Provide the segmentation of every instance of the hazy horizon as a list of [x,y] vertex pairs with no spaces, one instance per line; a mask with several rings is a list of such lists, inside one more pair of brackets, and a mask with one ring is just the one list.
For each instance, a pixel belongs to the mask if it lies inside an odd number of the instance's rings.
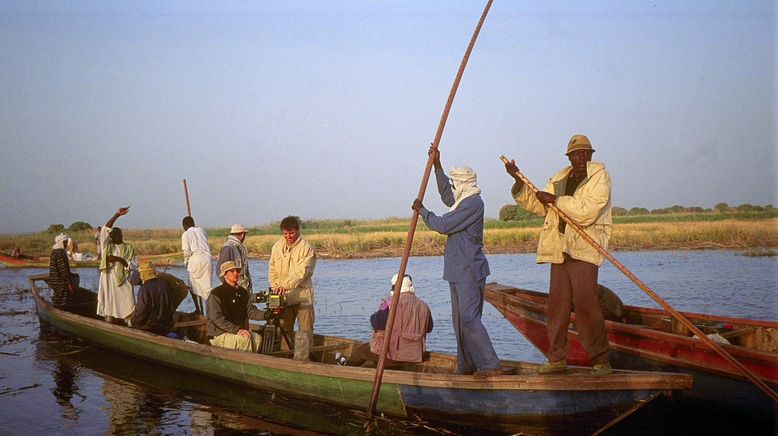
[[[458,66],[486,2],[435,2],[294,1],[281,3],[205,2],[4,2],[0,7],[0,98],[0,233],[26,233],[80,221],[101,226],[121,205],[133,207],[116,225],[136,229],[177,228],[186,212],[182,181],[187,178],[192,212],[199,226],[217,228],[237,223],[252,227],[270,224],[289,214],[308,219],[374,219],[410,217],[431,142]],[[487,216],[497,218],[500,207],[511,203],[510,180],[498,156],[515,159],[520,169],[541,188],[551,175],[569,163],[563,154],[571,134],[587,134],[613,179],[613,206],[654,209],[679,205],[712,208],[716,203],[778,205],[776,121],[776,3],[769,1],[616,2],[494,2],[463,77],[440,144],[443,167],[467,165],[476,169]],[[432,177],[423,203],[439,215],[445,212]]]

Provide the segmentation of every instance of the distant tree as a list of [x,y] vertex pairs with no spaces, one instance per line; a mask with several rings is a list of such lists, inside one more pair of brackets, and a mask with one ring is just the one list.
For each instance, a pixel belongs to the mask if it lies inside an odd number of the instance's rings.
[[774,210],[774,206],[772,204],[768,204],[764,206],[765,211],[772,211]]
[[517,212],[518,206],[509,204],[502,207],[499,212],[499,221],[507,221],[516,220],[517,216]]
[[624,208],[615,206],[611,208],[612,212],[612,215],[617,216],[622,216],[627,214],[627,210]]
[[90,230],[93,228],[92,227],[89,223],[81,221],[79,221],[72,223],[68,228],[68,230],[73,232],[85,230]]
[[66,227],[62,224],[53,224],[48,227],[47,232],[50,233],[58,233],[62,232],[65,228]]
[[721,213],[727,212],[729,209],[729,205],[726,203],[722,203],[719,203],[714,206],[714,209]]
[[757,208],[753,205],[749,204],[740,204],[742,205],[736,207],[737,212],[749,212],[757,210],[755,209]]
[[693,213],[701,213],[705,211],[702,207],[697,206],[694,206],[686,208],[686,212]]
[[628,212],[629,215],[646,215],[650,214],[649,210],[645,208],[637,207],[632,207]]

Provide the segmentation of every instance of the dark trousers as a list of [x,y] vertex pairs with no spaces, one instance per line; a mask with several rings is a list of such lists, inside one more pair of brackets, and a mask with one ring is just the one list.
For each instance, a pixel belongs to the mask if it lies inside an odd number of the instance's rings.
[[500,363],[486,330],[481,321],[484,300],[485,280],[479,282],[449,282],[451,295],[452,313],[452,320],[457,346],[457,373],[471,373],[477,370],[490,370],[500,368]]
[[566,254],[563,264],[551,264],[549,299],[547,315],[549,348],[547,359],[551,362],[565,360],[568,352],[567,333],[573,303],[575,308],[576,325],[579,339],[592,365],[609,362],[607,337],[603,316],[597,298],[598,266],[587,262],[573,259]]

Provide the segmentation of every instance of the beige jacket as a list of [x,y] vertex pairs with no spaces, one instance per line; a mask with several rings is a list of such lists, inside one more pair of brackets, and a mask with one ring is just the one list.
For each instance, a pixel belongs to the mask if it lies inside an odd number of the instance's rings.
[[271,288],[283,287],[287,289],[286,295],[288,304],[305,306],[312,305],[314,301],[314,291],[312,281],[312,276],[316,261],[316,255],[310,243],[300,237],[290,247],[284,238],[276,242],[271,249],[268,276]]
[[[587,176],[580,184],[572,196],[564,196],[565,181],[572,168],[569,166],[552,176],[543,191],[557,195],[556,205],[578,224],[584,228],[585,232],[607,250],[612,228],[611,201],[611,181],[603,163],[587,162]],[[546,217],[539,239],[536,263],[564,263],[563,252],[575,259],[592,263],[598,266],[603,263],[604,257],[574,230],[569,225],[563,236],[558,230],[559,216],[552,210],[546,210],[528,187],[524,185],[521,190],[517,190],[514,183],[512,194],[517,204],[527,211]]]

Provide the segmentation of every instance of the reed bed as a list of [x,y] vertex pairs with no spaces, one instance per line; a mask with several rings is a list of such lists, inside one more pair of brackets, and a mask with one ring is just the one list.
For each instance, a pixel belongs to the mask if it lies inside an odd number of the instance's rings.
[[[696,221],[684,220],[669,222],[615,223],[609,249],[626,251],[696,249],[745,249],[778,247],[778,217],[759,220],[744,220]],[[346,220],[348,226],[339,228],[332,227],[329,232],[324,226],[302,230],[304,237],[313,244],[320,257],[329,258],[388,257],[402,255],[407,234],[408,222],[398,219],[376,222],[357,222]],[[484,250],[490,253],[535,252],[541,223],[525,228],[526,222],[515,226],[497,225],[488,221],[484,234]],[[180,252],[180,229],[154,229],[146,230],[124,229],[125,240],[133,244],[140,254],[162,254]],[[43,232],[23,235],[0,235],[0,251],[8,253],[18,245],[24,254],[46,256],[50,252],[54,235]],[[412,255],[440,255],[444,252],[446,237],[428,229],[419,222],[412,249]],[[281,238],[280,231],[267,226],[262,232],[252,228],[246,240],[246,245],[252,257],[268,257],[273,244]],[[94,231],[68,233],[78,242],[80,251],[94,254]],[[217,254],[226,239],[227,229],[208,229],[211,252]]]

